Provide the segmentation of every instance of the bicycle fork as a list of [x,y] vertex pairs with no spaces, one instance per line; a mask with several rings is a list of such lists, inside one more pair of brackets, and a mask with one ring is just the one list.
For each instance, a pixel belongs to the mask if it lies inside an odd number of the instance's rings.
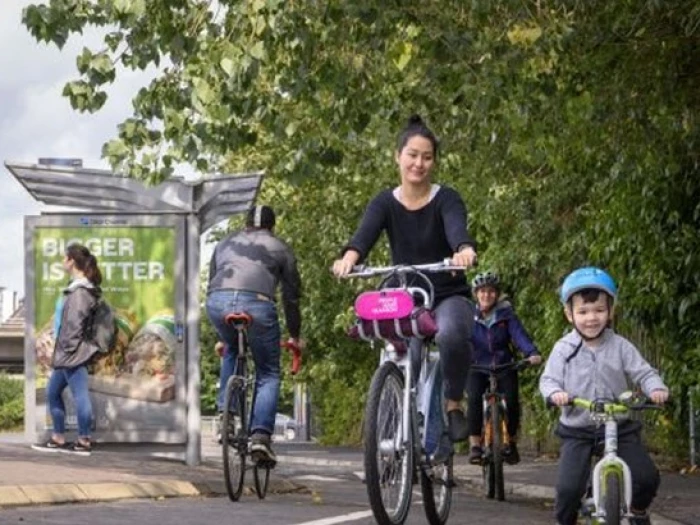
[[622,502],[625,517],[631,517],[632,485],[632,476],[628,465],[617,455],[618,443],[618,425],[616,420],[607,420],[605,424],[605,445],[603,458],[595,464],[592,474],[592,498],[595,509],[593,516],[605,520],[605,507],[604,480],[610,475],[618,476],[623,489]]

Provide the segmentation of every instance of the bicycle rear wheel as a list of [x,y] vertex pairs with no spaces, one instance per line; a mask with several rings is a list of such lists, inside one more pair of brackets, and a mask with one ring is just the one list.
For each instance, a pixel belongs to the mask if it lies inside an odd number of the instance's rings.
[[620,477],[617,472],[609,472],[605,475],[604,482],[604,491],[605,489],[604,499],[605,521],[606,525],[620,525],[621,521],[621,492]]
[[239,376],[232,376],[228,381],[225,394],[222,427],[222,445],[225,482],[229,498],[233,501],[237,501],[241,495],[244,483],[246,458],[248,451],[248,437],[247,420],[246,391],[244,379]]
[[490,413],[487,422],[490,427],[491,442],[488,446],[486,457],[484,461],[484,479],[487,498],[494,498],[500,501],[505,499],[504,475],[503,470],[503,448],[504,444],[503,419],[503,413],[500,404],[496,403],[489,406]]
[[268,490],[271,466],[268,464],[258,461],[253,468],[255,488],[259,499],[264,499]]
[[406,436],[403,432],[403,400],[404,376],[394,363],[386,362],[377,369],[372,380],[365,413],[364,460],[366,483],[370,505],[378,525],[401,525],[405,520],[409,511],[412,494],[413,452],[413,437],[410,431]]

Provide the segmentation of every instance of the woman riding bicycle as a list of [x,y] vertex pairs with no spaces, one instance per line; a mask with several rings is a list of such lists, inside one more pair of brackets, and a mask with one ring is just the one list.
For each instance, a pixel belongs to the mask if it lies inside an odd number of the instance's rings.
[[[474,347],[473,363],[486,366],[501,365],[514,361],[513,345],[518,348],[528,359],[533,366],[541,363],[542,359],[536,347],[515,313],[510,303],[500,298],[501,290],[499,277],[494,272],[479,273],[472,282],[472,290],[477,300],[477,308],[474,331],[472,339]],[[469,461],[473,464],[481,464],[483,453],[481,438],[483,422],[483,412],[482,397],[489,384],[489,377],[483,373],[471,370],[467,379],[469,436],[470,446]],[[517,370],[509,370],[498,378],[498,390],[503,393],[506,400],[509,442],[503,451],[504,460],[511,465],[520,462],[516,442],[517,432],[519,427],[520,413]]]
[[[343,251],[342,258],[334,261],[333,272],[338,276],[348,275],[354,266],[365,259],[384,229],[388,234],[393,264],[413,264],[430,263],[448,258],[456,265],[471,267],[476,261],[475,242],[467,232],[467,213],[463,200],[455,190],[432,182],[431,175],[436,163],[438,144],[436,137],[419,116],[413,116],[399,136],[395,157],[402,181],[398,187],[382,191],[369,203],[359,227]],[[461,441],[467,438],[468,430],[461,404],[471,356],[471,333],[473,325],[473,307],[469,300],[469,286],[463,273],[430,274],[435,290],[435,313],[438,330],[435,340],[439,349],[443,375],[450,436],[452,441]]]

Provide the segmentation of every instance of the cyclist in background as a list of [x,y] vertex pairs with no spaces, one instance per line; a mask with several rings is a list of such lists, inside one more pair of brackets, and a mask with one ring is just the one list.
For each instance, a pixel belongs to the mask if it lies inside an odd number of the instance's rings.
[[[477,274],[472,283],[472,290],[477,300],[474,331],[472,339],[474,346],[473,363],[484,366],[502,365],[513,362],[515,357],[512,347],[517,347],[528,359],[532,365],[541,364],[542,358],[509,302],[501,299],[501,287],[498,275],[491,272]],[[469,436],[470,446],[469,461],[473,464],[481,464],[483,453],[481,438],[483,422],[483,410],[482,397],[489,384],[489,377],[485,374],[471,370],[467,379]],[[520,460],[516,442],[520,419],[518,376],[517,370],[510,370],[498,377],[498,390],[503,393],[506,400],[509,442],[503,450],[504,460],[510,464],[517,464]]]
[[[301,315],[300,311],[301,281],[294,254],[289,246],[274,235],[275,214],[271,207],[258,205],[248,212],[245,229],[230,234],[218,243],[211,258],[206,308],[209,317],[219,336],[220,341],[225,343],[229,354],[238,346],[236,330],[224,322],[226,315],[233,312],[246,312],[253,318],[248,330],[248,341],[255,364],[255,402],[252,410],[251,429],[251,452],[259,458],[277,461],[271,446],[280,387],[280,325],[275,296],[277,285],[281,284],[283,304],[289,333],[293,344],[300,346]],[[220,394],[217,401],[219,411],[223,411],[223,393],[234,366],[222,366],[220,381]]]
[[[400,173],[400,186],[382,191],[369,203],[358,229],[342,251],[342,257],[334,262],[333,271],[336,276],[346,275],[367,257],[382,231],[388,234],[393,264],[412,264],[431,263],[451,257],[453,264],[470,268],[476,261],[475,242],[467,232],[467,213],[463,200],[455,190],[432,182],[431,176],[436,163],[438,148],[437,138],[419,116],[413,116],[399,136],[395,157]],[[438,330],[435,340],[439,350],[444,382],[449,433],[452,441],[462,441],[467,438],[468,428],[461,404],[471,356],[471,333],[473,325],[473,306],[469,300],[470,289],[463,272],[429,274],[435,289],[435,313]],[[426,286],[418,280],[415,285]]]
[[[572,525],[576,523],[581,499],[585,493],[595,443],[604,443],[604,427],[598,427],[591,421],[589,412],[583,409],[567,406],[573,395],[592,400],[601,399],[614,400],[629,389],[628,382],[639,386],[654,403],[662,404],[668,399],[668,390],[659,375],[642,356],[635,346],[610,328],[617,294],[617,287],[611,276],[600,268],[586,267],[574,271],[563,281],[560,297],[567,318],[574,329],[556,343],[548,359],[539,384],[542,396],[553,404],[563,407],[556,432],[561,441],[555,508],[558,524]],[[631,525],[644,525],[651,524],[646,512],[656,494],[660,481],[659,473],[641,440],[641,422],[628,420],[620,422],[618,429],[618,454],[629,466],[633,479],[631,512],[639,516],[629,520]]]

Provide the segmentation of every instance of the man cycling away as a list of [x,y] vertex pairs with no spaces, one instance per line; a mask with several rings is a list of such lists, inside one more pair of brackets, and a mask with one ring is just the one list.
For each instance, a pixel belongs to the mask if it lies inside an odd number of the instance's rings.
[[[237,332],[224,321],[226,315],[233,312],[246,312],[253,318],[248,330],[248,341],[255,364],[255,397],[251,422],[251,452],[256,460],[277,461],[271,446],[280,387],[280,344],[281,332],[275,297],[277,285],[281,284],[283,306],[292,345],[300,346],[301,315],[300,310],[301,282],[293,250],[273,233],[276,215],[271,207],[258,205],[252,208],[247,215],[245,228],[228,235],[218,243],[211,258],[206,306],[207,313],[220,338],[230,350],[237,348]],[[221,389],[225,388],[232,370],[226,376],[221,375]],[[217,400],[219,411],[224,410],[221,394]]]

